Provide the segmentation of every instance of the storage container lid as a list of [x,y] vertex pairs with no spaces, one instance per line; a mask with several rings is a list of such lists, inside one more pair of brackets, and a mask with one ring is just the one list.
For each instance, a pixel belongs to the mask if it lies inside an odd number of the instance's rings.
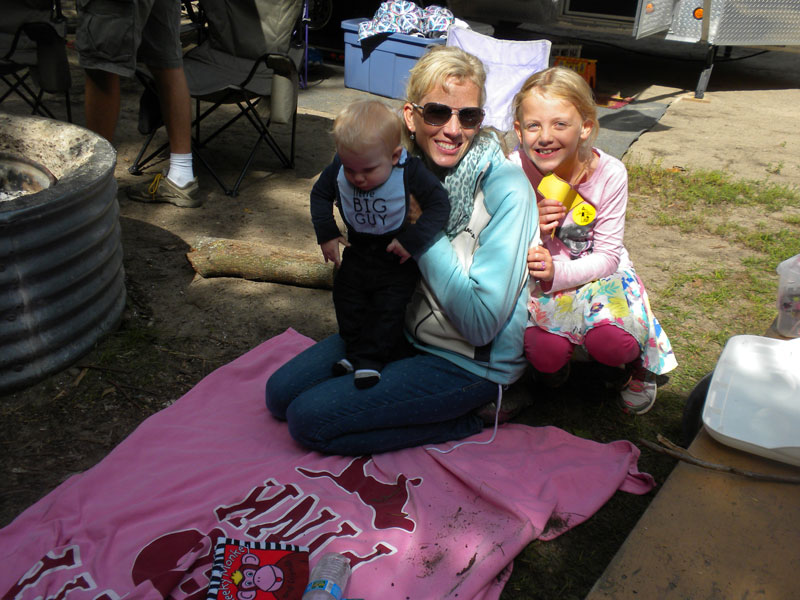
[[800,339],[789,341],[751,335],[739,335],[729,339],[719,359],[710,383],[703,412],[703,422],[712,437],[727,445],[768,458],[800,466]]

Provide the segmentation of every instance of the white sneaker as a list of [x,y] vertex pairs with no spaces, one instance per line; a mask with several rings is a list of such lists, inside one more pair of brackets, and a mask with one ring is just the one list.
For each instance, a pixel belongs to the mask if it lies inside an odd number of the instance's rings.
[[653,406],[656,400],[657,386],[655,379],[655,375],[645,371],[640,372],[635,372],[629,381],[623,388],[620,393],[623,411],[629,414],[642,415],[649,411]]

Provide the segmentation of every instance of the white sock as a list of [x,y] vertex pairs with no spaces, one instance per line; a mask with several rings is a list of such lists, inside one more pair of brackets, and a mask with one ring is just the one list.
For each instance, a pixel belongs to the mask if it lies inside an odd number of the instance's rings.
[[184,187],[194,179],[192,153],[180,154],[170,153],[170,165],[167,177],[170,181],[179,187]]

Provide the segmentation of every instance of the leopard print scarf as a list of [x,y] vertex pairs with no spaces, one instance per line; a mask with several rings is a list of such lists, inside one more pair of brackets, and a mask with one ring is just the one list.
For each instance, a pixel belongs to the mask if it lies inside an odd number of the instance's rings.
[[[439,177],[448,193],[451,207],[449,219],[444,229],[446,236],[451,240],[467,227],[472,215],[476,187],[492,156],[500,147],[498,142],[494,135],[488,132],[481,132],[474,137],[472,146],[454,169],[443,171],[439,169],[432,168],[433,172]],[[419,149],[415,147],[415,154],[420,155]],[[431,164],[426,161],[430,168]]]

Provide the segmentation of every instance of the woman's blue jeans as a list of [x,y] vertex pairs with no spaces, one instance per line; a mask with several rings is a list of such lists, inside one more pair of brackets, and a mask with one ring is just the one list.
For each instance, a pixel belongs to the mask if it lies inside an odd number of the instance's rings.
[[290,433],[295,440],[307,448],[329,454],[352,455],[367,455],[426,444],[431,444],[464,438],[482,430],[483,422],[476,412],[477,408],[497,398],[498,385],[475,375],[440,357],[423,353],[389,363],[382,371],[380,383],[362,391],[355,387],[352,374],[333,377],[331,366],[345,355],[344,341],[336,334],[317,343],[286,363],[269,378],[266,385],[266,404],[273,416],[288,422]]

